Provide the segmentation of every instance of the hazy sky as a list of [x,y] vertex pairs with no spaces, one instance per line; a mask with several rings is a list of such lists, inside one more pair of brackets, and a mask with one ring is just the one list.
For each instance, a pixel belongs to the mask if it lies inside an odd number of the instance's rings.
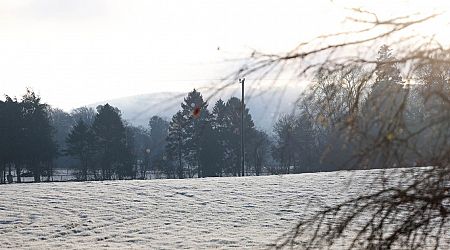
[[[344,7],[361,5],[359,1],[291,1],[195,0],[126,1],[100,0],[0,0],[0,94],[19,96],[24,93],[26,87],[31,87],[40,94],[46,103],[68,110],[75,107],[118,97],[162,91],[185,91],[219,79],[237,66],[237,62],[223,62],[233,58],[241,58],[254,49],[274,53],[294,47],[296,43],[326,32],[337,32],[346,13]],[[364,1],[364,5],[388,13],[401,9],[421,11],[432,8],[446,10],[448,6],[445,0],[430,6],[433,1]]]

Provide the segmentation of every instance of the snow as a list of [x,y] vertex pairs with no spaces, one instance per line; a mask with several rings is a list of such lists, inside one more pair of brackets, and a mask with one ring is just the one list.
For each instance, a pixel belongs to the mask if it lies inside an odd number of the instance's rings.
[[380,171],[346,171],[327,173],[254,177],[189,179],[183,180],[150,180],[21,184],[1,185],[0,218],[0,248],[31,248],[35,249],[52,248],[64,249],[121,248],[145,249],[152,248],[193,248],[197,249],[210,248],[262,248],[272,243],[279,237],[293,227],[299,219],[311,215],[320,208],[338,203],[361,192],[367,192],[373,178]]

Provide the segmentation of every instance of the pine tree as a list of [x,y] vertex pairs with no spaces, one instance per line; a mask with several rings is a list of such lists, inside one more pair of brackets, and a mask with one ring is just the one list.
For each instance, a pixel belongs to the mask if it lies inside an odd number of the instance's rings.
[[[241,174],[240,168],[241,162],[241,151],[240,147],[241,129],[241,100],[235,97],[231,97],[227,102],[226,107],[226,112],[228,124],[228,128],[226,134],[227,141],[226,144],[226,161],[231,165],[227,168],[227,172],[237,176]],[[248,109],[244,106],[244,134],[251,135],[254,131],[254,123]],[[246,147],[248,148],[250,142],[246,139]]]
[[[94,136],[92,132],[88,126],[80,119],[74,127],[68,136],[66,140],[67,146],[66,153],[71,156],[78,158],[80,162],[81,180],[87,180],[87,176],[90,165],[93,165],[92,159],[95,153],[94,144]],[[94,177],[96,178],[95,169],[92,169],[94,173]]]
[[97,106],[97,114],[93,123],[92,127],[95,137],[96,148],[99,155],[99,162],[101,167],[103,179],[111,179],[114,172],[117,173],[118,177],[122,178],[125,176],[132,176],[133,172],[131,160],[131,153],[126,144],[126,131],[120,115],[120,110],[109,105],[109,104]]
[[23,133],[26,139],[26,143],[24,147],[24,152],[26,156],[22,159],[27,159],[29,169],[33,174],[35,182],[40,182],[41,176],[45,171],[49,171],[48,167],[53,159],[56,157],[57,151],[56,143],[53,140],[53,128],[51,127],[48,112],[48,105],[41,103],[41,98],[32,91],[27,89],[27,93],[23,96],[21,104],[22,104],[22,113],[24,120]]
[[166,145],[166,139],[168,135],[169,126],[169,122],[158,116],[154,116],[150,119],[149,123],[150,133],[150,154],[152,158],[160,156],[164,151],[164,149]]
[[[409,89],[403,87],[403,83],[400,70],[395,62],[396,58],[392,54],[392,50],[385,45],[380,48],[379,55],[377,59],[377,64],[376,73],[377,77],[361,113],[361,116],[365,118],[360,120],[360,127],[367,131],[366,139],[364,141],[365,148],[380,142],[374,141],[380,136],[386,139],[385,143],[390,144],[394,138],[400,138],[404,132],[391,130],[395,127],[405,127],[404,123],[405,119],[398,117],[406,114],[402,110],[406,105],[407,100],[409,93]],[[384,153],[380,149],[380,154],[372,159],[373,165],[386,165],[392,163],[386,163],[386,158]],[[371,155],[376,155],[375,152]],[[388,147],[386,146],[380,148]]]
[[[201,149],[200,141],[202,140],[203,132],[210,116],[209,112],[207,109],[208,105],[203,99],[201,93],[194,89],[193,91],[189,93],[182,104],[181,103],[183,117],[184,121],[183,126],[184,132],[186,136],[186,141],[184,147],[184,153],[188,166],[196,168],[197,176],[202,178],[202,169],[206,166],[200,166],[199,157]],[[189,172],[191,171],[189,168]]]
[[[168,134],[167,141],[166,149],[167,155],[169,159],[174,164],[166,165],[164,170],[170,179],[175,176],[175,172],[179,179],[184,178],[184,170],[185,172],[184,163],[184,148],[186,143],[185,128],[184,130],[185,118],[180,110],[172,118],[169,124]],[[176,169],[171,168],[171,166],[176,166]]]
[[213,129],[214,118],[208,111],[208,115],[203,122],[202,131],[199,138],[199,165],[201,177],[208,177],[221,176],[222,172],[222,167],[224,164],[224,149],[220,135],[217,130]]
[[375,72],[377,76],[376,81],[378,83],[386,83],[397,84],[402,83],[402,78],[400,74],[400,71],[397,65],[395,56],[393,56],[392,51],[388,45],[382,45],[378,53],[377,62],[377,67]]
[[402,79],[400,70],[397,65],[395,56],[393,56],[392,51],[387,45],[383,45],[380,49],[378,53],[377,64],[375,72],[377,76],[375,82],[372,87],[372,90],[369,97],[370,106],[376,107],[380,109],[390,109],[390,105],[398,106],[403,96],[402,85],[403,81]]
[[5,102],[3,102],[0,114],[0,128],[1,138],[0,142],[1,146],[0,150],[3,156],[2,163],[8,166],[8,175],[12,176],[12,166],[15,166],[17,178],[17,182],[21,182],[21,167],[24,155],[24,147],[26,143],[23,132],[24,126],[24,122],[22,114],[22,105],[15,99],[6,96]]
[[226,156],[227,136],[227,132],[229,125],[229,120],[227,116],[227,112],[226,105],[220,98],[215,104],[212,111],[211,126],[213,135],[212,136],[216,142],[217,151],[217,155],[215,157],[215,161],[217,165],[217,173],[221,176],[226,168],[227,167]]
[[152,165],[154,169],[156,166],[161,166],[162,161],[166,147],[169,128],[169,122],[161,117],[157,116],[152,116],[149,122],[150,133],[150,137],[149,144],[146,150],[145,166]]

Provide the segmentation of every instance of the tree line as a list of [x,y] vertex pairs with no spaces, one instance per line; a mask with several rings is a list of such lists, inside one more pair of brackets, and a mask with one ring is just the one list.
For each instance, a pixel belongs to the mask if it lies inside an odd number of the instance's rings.
[[[122,119],[120,110],[108,104],[98,106],[96,109],[84,107],[76,109],[69,113],[53,108],[42,102],[40,97],[29,89],[20,100],[6,96],[5,101],[0,101],[0,151],[1,183],[12,182],[12,176],[16,176],[16,182],[22,182],[23,177],[34,177],[34,182],[40,182],[43,176],[50,180],[55,168],[73,169],[77,180],[98,180],[148,178],[150,170],[161,174],[157,177],[178,178],[216,176],[240,176],[240,117],[241,101],[234,97],[225,102],[221,100],[217,101],[211,112],[200,93],[194,89],[187,96],[181,106],[181,110],[168,121],[158,116],[151,117],[147,128],[133,126]],[[247,171],[258,175],[263,171],[263,166],[271,159],[270,152],[271,141],[266,133],[256,129],[248,109],[245,109],[245,132],[248,137],[246,141]]]
[[[19,183],[22,176],[33,176],[38,183],[44,175],[49,180],[55,166],[74,169],[78,180],[95,180],[151,178],[150,173],[169,178],[184,178],[218,176],[240,176],[241,100],[233,96],[225,102],[219,98],[210,109],[200,92],[195,89],[185,97],[180,110],[168,121],[158,116],[150,117],[148,127],[133,126],[122,119],[120,110],[108,104],[98,106],[96,110],[84,107],[73,110],[70,114],[42,103],[40,97],[30,90],[19,100],[6,96],[5,101],[0,102],[0,164],[2,175],[1,182],[14,171]],[[392,110],[405,109],[403,131],[416,127],[430,116],[426,106],[440,105],[431,99],[424,107],[423,85],[405,85],[399,69],[395,63],[383,63],[396,60],[389,46],[384,46],[379,50],[377,60],[380,66],[375,69],[376,77],[363,94],[355,98],[355,85],[373,73],[361,68],[352,68],[348,70],[318,73],[312,88],[304,93],[295,113],[280,116],[270,134],[256,128],[249,111],[244,104],[245,164],[246,173],[250,175],[330,171],[353,166],[357,168],[384,166],[409,166],[426,164],[405,149],[399,148],[392,152],[383,152],[383,145],[393,143],[402,136],[402,131],[390,131],[390,126],[382,126],[380,121],[392,120],[396,114]],[[446,70],[423,65],[418,81],[432,81],[427,85],[436,88],[449,88],[439,83],[439,77],[445,76]],[[363,149],[378,145],[379,152],[368,162],[358,162],[352,159]],[[417,140],[421,153],[433,154],[426,144],[428,137]],[[342,124],[352,123],[357,118],[359,122],[351,127],[360,131],[345,132]],[[396,161],[394,155],[409,155],[408,163]],[[356,118],[351,111],[356,104],[361,111]],[[436,142],[447,143],[440,138],[435,138]]]

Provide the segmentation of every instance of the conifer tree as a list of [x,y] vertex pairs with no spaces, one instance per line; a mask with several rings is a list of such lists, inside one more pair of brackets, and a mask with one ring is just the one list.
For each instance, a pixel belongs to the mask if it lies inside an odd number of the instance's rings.
[[227,154],[226,150],[227,144],[227,133],[229,125],[229,120],[227,116],[226,104],[220,99],[215,103],[212,112],[211,125],[213,132],[212,138],[216,139],[217,154],[214,161],[216,162],[217,166],[217,173],[221,176],[226,168],[227,164],[226,160]]
[[[235,176],[241,175],[240,169],[241,149],[240,151],[241,121],[241,100],[235,97],[231,97],[227,102],[226,107],[227,123],[228,121],[226,136],[227,140],[226,144],[226,148],[227,154],[226,159],[229,164],[227,172],[231,173]],[[248,135],[252,134],[254,130],[254,123],[248,109],[244,106],[244,133]],[[249,145],[249,140],[245,141],[247,149]]]
[[21,104],[22,104],[22,113],[24,121],[22,133],[26,139],[26,143],[22,144],[24,145],[23,151],[25,155],[23,158],[27,160],[29,169],[33,174],[35,182],[40,182],[42,173],[49,168],[47,168],[57,153],[57,148],[52,135],[54,131],[50,124],[48,112],[48,105],[41,103],[41,98],[32,91],[27,89],[27,93],[23,96]]
[[[92,159],[95,153],[94,146],[94,136],[92,132],[88,126],[80,119],[74,127],[68,136],[66,140],[67,146],[66,153],[74,157],[78,158],[80,162],[80,166],[81,176],[82,180],[87,180],[87,176],[90,165],[93,167]],[[94,173],[94,178],[96,178],[95,169],[92,169]]]
[[21,177],[23,158],[25,155],[23,149],[26,142],[25,141],[23,133],[24,128],[21,103],[7,96],[5,102],[3,102],[0,114],[0,131],[2,139],[0,140],[1,146],[1,150],[3,157],[3,164],[7,165],[7,174],[12,176],[12,165],[15,168],[17,177],[17,182],[21,182]]
[[[180,110],[172,118],[169,124],[168,134],[167,141],[166,150],[169,160],[174,164],[166,165],[163,171],[167,174],[169,178],[173,178],[176,174],[180,179],[184,177],[184,170],[185,172],[184,163],[184,154],[185,150],[183,150],[185,146],[186,142],[185,129],[184,130],[185,118]],[[171,168],[176,165],[175,169]]]
[[208,105],[203,99],[201,93],[194,89],[193,91],[189,93],[182,104],[181,103],[183,118],[184,121],[183,126],[184,132],[186,136],[186,140],[184,148],[184,154],[187,162],[189,166],[195,168],[198,177],[202,177],[202,169],[205,166],[200,166],[199,157],[201,149],[202,150],[200,141],[202,140],[202,136],[205,136],[203,132],[210,116],[209,112],[207,109]]
[[97,152],[99,155],[99,162],[102,173],[102,179],[111,179],[114,172],[117,173],[119,178],[123,178],[125,176],[130,176],[133,174],[132,163],[130,162],[131,154],[126,144],[126,136],[124,124],[121,119],[120,110],[109,105],[109,104],[97,106],[97,114],[93,123],[92,127],[95,137],[95,141]]

